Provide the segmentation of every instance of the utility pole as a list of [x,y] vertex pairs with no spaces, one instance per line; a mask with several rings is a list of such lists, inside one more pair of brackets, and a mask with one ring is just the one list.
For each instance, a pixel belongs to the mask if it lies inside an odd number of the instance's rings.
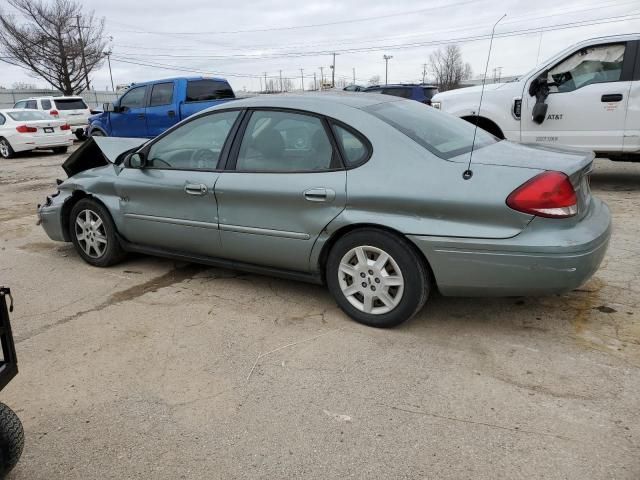
[[500,83],[501,79],[501,77],[502,67],[500,66],[501,67],[497,67],[497,83]]
[[422,84],[425,84],[426,72],[427,66],[426,62],[425,64],[423,64],[422,82]]
[[331,82],[332,88],[335,88],[335,59],[337,54],[335,53],[333,53],[333,61],[331,66],[330,67],[332,70],[332,84]]
[[280,93],[284,92],[283,91],[283,85],[282,74],[282,70],[279,70],[280,84]]
[[356,80],[356,76],[355,67],[352,69],[353,73],[353,83],[355,86]]
[[304,73],[302,68],[300,69],[301,73],[301,84],[302,90],[304,93]]
[[87,90],[90,90],[90,86],[87,69],[85,54],[85,49],[80,22],[80,15],[76,16],[76,21],[79,34],[79,39],[81,50],[81,56]]
[[264,83],[265,93],[268,93],[267,78],[267,72],[263,72],[264,76]]
[[314,81],[314,90],[317,90],[317,82],[316,77],[316,73],[315,71],[313,75]]
[[259,78],[260,84],[260,88],[259,92],[261,93],[263,91],[262,86],[262,78],[261,76],[257,77]]
[[106,57],[107,57],[111,83],[112,91],[116,92],[115,91],[114,84],[113,80],[112,71],[110,60],[111,51],[107,51],[109,52],[105,52]]
[[385,61],[385,85],[389,84],[388,83],[388,61],[394,57],[386,54],[382,56]]
[[320,90],[323,90],[324,86],[324,81],[323,66],[320,66],[319,68],[321,73],[320,86]]

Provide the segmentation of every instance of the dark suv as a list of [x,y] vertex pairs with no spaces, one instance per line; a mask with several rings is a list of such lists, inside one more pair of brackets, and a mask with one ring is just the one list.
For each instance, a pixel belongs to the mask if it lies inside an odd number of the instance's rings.
[[432,85],[416,84],[391,84],[393,85],[372,86],[363,90],[364,92],[379,93],[415,100],[428,105],[431,105],[431,98],[438,93],[438,88]]

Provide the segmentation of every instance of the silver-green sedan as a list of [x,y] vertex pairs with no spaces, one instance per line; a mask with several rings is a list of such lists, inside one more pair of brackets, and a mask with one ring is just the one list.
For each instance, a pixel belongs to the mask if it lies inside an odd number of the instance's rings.
[[595,273],[606,251],[612,227],[608,207],[590,194],[589,175],[594,157],[592,153],[528,147],[500,140],[479,129],[474,141],[473,125],[418,103],[389,96],[346,94],[254,97],[214,107],[188,119],[143,146],[139,139],[97,138],[83,145],[62,165],[69,176],[39,209],[39,218],[50,239],[74,243],[79,255],[91,265],[106,267],[121,261],[127,252],[138,252],[326,284],[341,308],[355,320],[376,327],[391,327],[408,319],[422,308],[433,289],[444,295],[538,295],[569,291],[581,285]]

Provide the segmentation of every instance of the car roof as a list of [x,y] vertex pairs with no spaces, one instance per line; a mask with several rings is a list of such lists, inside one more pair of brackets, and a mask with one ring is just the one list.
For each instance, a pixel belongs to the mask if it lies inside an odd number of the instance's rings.
[[22,101],[26,101],[42,99],[51,99],[55,100],[66,99],[83,99],[83,97],[79,96],[40,96],[36,97],[33,97],[23,98],[16,101],[15,103]]
[[339,104],[358,109],[363,109],[369,106],[384,103],[403,101],[403,99],[397,97],[375,94],[368,94],[360,92],[350,92],[339,91],[328,93],[286,94],[274,94],[262,95],[240,99],[220,105],[212,107],[205,111],[218,110],[233,107],[241,107],[245,108],[256,107],[287,108],[314,111],[324,110],[323,107],[330,103]]
[[191,76],[189,77],[174,77],[154,80],[141,82],[132,83],[129,88],[146,85],[169,82],[180,80],[194,81],[195,80],[212,80],[217,81],[228,82],[225,78],[219,77],[195,76]]

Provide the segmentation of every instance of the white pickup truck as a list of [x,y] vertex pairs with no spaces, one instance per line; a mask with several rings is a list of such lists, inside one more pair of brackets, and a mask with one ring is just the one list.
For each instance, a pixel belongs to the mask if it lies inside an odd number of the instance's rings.
[[523,143],[564,146],[590,150],[614,160],[640,161],[640,34],[634,34],[590,39],[568,48],[511,83],[486,84],[481,109],[478,113],[481,87],[470,87],[439,93],[431,99],[434,107],[472,122],[500,138]]

